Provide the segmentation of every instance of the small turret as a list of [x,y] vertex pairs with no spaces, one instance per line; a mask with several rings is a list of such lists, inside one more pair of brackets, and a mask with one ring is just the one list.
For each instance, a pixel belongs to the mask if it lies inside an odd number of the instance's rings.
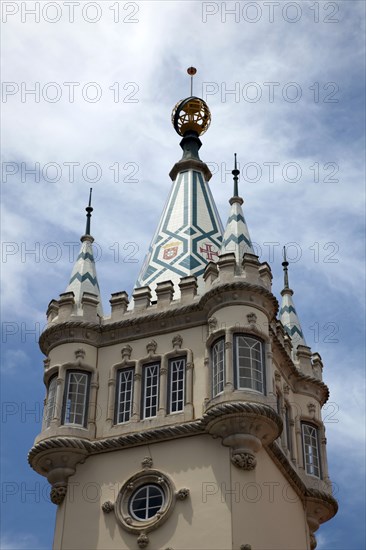
[[249,232],[244,216],[242,208],[243,198],[239,196],[238,185],[238,177],[240,173],[237,167],[237,157],[235,153],[234,158],[234,170],[232,171],[234,182],[234,190],[233,195],[229,201],[231,207],[224,234],[221,250],[221,254],[234,253],[236,258],[237,265],[240,266],[244,254],[247,253],[255,255],[250,237]]
[[81,238],[81,248],[73,268],[68,286],[65,293],[74,293],[74,308],[73,313],[77,315],[81,315],[81,310],[85,301],[85,292],[90,299],[91,294],[94,302],[98,301],[97,312],[101,317],[103,315],[100,291],[97,276],[92,244],[95,240],[91,235],[91,214],[93,210],[91,203],[92,189],[90,189],[89,202],[86,208],[86,229],[85,233]]
[[284,287],[281,292],[282,300],[280,311],[280,319],[286,331],[291,337],[292,343],[295,350],[299,345],[306,346],[306,344],[299,319],[296,311],[292,297],[294,293],[292,289],[289,287],[288,268],[289,263],[286,257],[286,249],[284,246],[283,251],[284,260],[282,263],[284,274]]

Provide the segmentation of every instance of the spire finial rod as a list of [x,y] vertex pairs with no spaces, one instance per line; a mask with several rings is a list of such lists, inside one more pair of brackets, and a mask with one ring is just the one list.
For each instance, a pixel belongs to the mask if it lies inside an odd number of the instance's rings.
[[86,208],[86,212],[87,212],[86,216],[87,218],[86,225],[86,229],[85,233],[86,235],[90,235],[91,215],[93,209],[91,205],[92,193],[92,188],[90,188],[89,198],[89,202],[87,207]]
[[237,168],[237,155],[238,154],[234,153],[234,170],[232,171],[234,182],[234,191],[233,195],[234,197],[238,197],[239,196],[238,187],[238,177],[240,173],[240,172]]
[[283,250],[283,256],[284,260],[282,263],[283,268],[284,272],[284,288],[287,289],[289,288],[288,269],[289,262],[287,261],[286,252],[286,248],[284,245]]
[[192,98],[193,94],[193,78],[197,71],[198,70],[194,67],[190,67],[187,69],[187,73],[190,75],[191,79],[190,95]]

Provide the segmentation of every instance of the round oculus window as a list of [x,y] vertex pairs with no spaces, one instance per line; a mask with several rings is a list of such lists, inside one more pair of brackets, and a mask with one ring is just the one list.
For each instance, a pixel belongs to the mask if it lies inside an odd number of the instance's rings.
[[125,481],[118,495],[114,509],[118,521],[122,527],[131,532],[135,533],[148,532],[156,527],[165,521],[172,511],[175,503],[175,489],[171,480],[164,473],[154,470],[142,470]]
[[147,484],[137,489],[131,497],[129,506],[131,515],[138,521],[145,521],[155,517],[162,508],[164,504],[164,492],[158,485],[152,484]]

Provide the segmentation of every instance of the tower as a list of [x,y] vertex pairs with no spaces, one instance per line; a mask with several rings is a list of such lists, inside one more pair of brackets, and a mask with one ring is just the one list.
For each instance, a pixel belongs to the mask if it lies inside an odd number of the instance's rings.
[[111,314],[103,315],[93,253],[90,218],[92,210],[90,195],[85,236],[66,291],[48,305],[46,328],[39,342],[44,355],[44,381],[47,389],[42,430],[29,454],[30,465],[51,483],[51,501],[58,506],[53,549],[125,549],[302,550],[316,548],[315,530],[337,512],[337,504],[332,496],[327,467],[325,431],[320,412],[330,393],[322,380],[322,359],[306,345],[288,284],[288,262],[284,256],[285,281],[281,311],[271,288],[271,268],[255,255],[243,213],[243,200],[239,195],[236,156],[234,164],[234,190],[225,231],[222,227],[208,183],[212,174],[199,156],[200,137],[208,128],[211,115],[205,101],[192,95],[176,104],[171,120],[181,139],[183,155],[170,172],[173,186],[134,289],[131,302],[125,291],[111,294]]

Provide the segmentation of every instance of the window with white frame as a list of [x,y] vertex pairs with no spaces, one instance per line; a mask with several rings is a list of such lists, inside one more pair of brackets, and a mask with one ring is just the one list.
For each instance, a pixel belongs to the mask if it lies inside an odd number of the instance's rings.
[[90,373],[78,371],[68,371],[66,378],[64,401],[63,424],[72,425],[82,427],[86,427],[87,423]]
[[179,412],[183,411],[184,407],[185,393],[185,381],[186,359],[185,357],[181,358],[174,358],[169,361],[169,379],[168,402],[168,412],[171,413]]
[[318,437],[318,431],[316,427],[310,424],[304,423],[302,424],[303,446],[304,456],[305,470],[307,474],[312,475],[317,477],[321,477],[320,462],[319,452]]
[[225,343],[223,338],[214,343],[212,347],[212,385],[213,397],[224,391],[225,377]]
[[146,484],[136,490],[133,494],[130,500],[130,512],[134,519],[138,521],[145,521],[151,519],[159,513],[164,503],[164,493],[161,487],[155,484]]
[[143,401],[142,406],[143,414],[143,418],[148,418],[156,416],[158,408],[159,394],[159,377],[160,363],[153,364],[147,365],[143,367]]
[[47,400],[45,410],[45,428],[49,427],[54,416],[56,401],[57,379],[57,375],[54,375],[50,380],[48,385],[48,389]]
[[134,368],[126,368],[118,371],[117,376],[116,396],[115,417],[115,425],[129,421],[133,412],[133,396],[134,374]]
[[264,393],[265,389],[264,364],[263,351],[263,346],[261,341],[251,336],[243,335],[234,335],[234,350],[235,376],[237,389],[251,389],[259,392]]

